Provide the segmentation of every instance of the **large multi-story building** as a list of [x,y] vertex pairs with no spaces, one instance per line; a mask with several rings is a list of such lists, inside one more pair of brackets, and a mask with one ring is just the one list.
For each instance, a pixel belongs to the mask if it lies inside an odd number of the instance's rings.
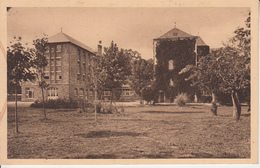
[[[55,99],[59,98],[74,99],[78,97],[86,98],[93,95],[93,91],[90,86],[91,80],[91,68],[94,64],[93,57],[96,57],[97,53],[91,48],[62,32],[48,38],[48,49],[45,54],[48,61],[48,65],[44,69],[44,77],[46,82],[49,83],[49,88],[45,91],[46,99]],[[41,90],[38,86],[38,82],[26,82],[22,84],[22,101],[33,101],[41,99]],[[100,44],[98,47],[99,52],[101,53],[102,48]]]
[[[99,50],[95,51],[89,47],[64,33],[62,32],[48,38],[48,49],[45,55],[48,61],[48,65],[44,69],[44,79],[49,85],[48,89],[44,90],[46,99],[55,99],[59,98],[64,99],[76,99],[78,98],[92,100],[94,99],[94,90],[92,84],[92,78],[93,76],[92,71],[95,67],[95,61],[94,57],[100,56],[102,53],[102,48],[101,44],[98,45],[98,49]],[[33,82],[26,82],[22,83],[22,101],[33,101],[42,99],[42,94],[37,81]],[[114,100],[119,101],[133,101],[139,99],[139,98],[135,93],[130,87],[129,85],[123,85],[123,87],[115,89],[116,93]],[[105,91],[100,91],[102,100],[111,100],[111,90],[103,90]]]
[[160,87],[159,102],[163,102],[167,100],[172,101],[178,93],[187,93],[194,96],[194,89],[190,87],[191,83],[185,80],[187,74],[179,74],[180,71],[188,65],[196,65],[199,58],[208,54],[209,52],[209,46],[205,44],[205,42],[198,36],[194,36],[187,33],[175,27],[174,28],[158,38],[153,40],[154,44],[154,58],[156,66],[156,70],[157,74],[156,76],[158,84]]

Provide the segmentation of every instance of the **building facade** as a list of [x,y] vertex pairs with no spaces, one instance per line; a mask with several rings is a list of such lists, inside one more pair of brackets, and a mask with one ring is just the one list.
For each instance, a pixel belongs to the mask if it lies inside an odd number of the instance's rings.
[[[89,47],[64,33],[62,32],[48,38],[48,49],[45,55],[48,61],[48,65],[44,69],[44,79],[49,85],[48,89],[44,90],[45,99],[59,99],[57,98],[66,99],[81,99],[94,100],[95,95],[93,85],[93,70],[95,67],[95,63],[94,58],[100,56],[102,53],[102,49],[101,42],[98,46],[98,50],[95,51]],[[42,99],[42,94],[41,90],[38,85],[38,81],[33,82],[23,82],[21,87],[22,97],[22,101],[33,101]],[[125,85],[121,88],[115,89],[115,93],[114,98],[115,101],[133,101],[139,99],[139,98],[131,88],[129,85]],[[99,90],[97,96],[104,100],[111,100],[111,90]]]
[[168,101],[172,102],[177,95],[181,93],[187,93],[192,96],[195,94],[190,82],[185,80],[189,74],[180,74],[179,72],[188,65],[197,65],[199,58],[208,54],[210,49],[200,37],[191,35],[175,27],[171,30],[160,37],[153,40],[154,48],[153,46],[154,51],[154,55],[157,86],[159,86],[159,102],[163,102]]
[[[96,53],[89,47],[85,45],[64,33],[61,32],[49,38],[48,39],[48,47],[47,51],[45,55],[48,61],[48,65],[44,69],[44,77],[45,81],[49,84],[49,88],[45,91],[45,95],[46,99],[58,99],[56,98],[74,99],[78,97],[87,98],[90,91],[91,77],[91,68],[94,64],[93,57],[96,57]],[[42,95],[41,90],[38,86],[38,81],[34,82],[28,82],[22,83],[22,101],[33,101],[42,99]]]

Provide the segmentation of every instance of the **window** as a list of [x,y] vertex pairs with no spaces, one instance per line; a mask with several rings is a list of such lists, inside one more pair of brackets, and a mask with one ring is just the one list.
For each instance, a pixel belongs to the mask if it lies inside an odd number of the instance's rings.
[[111,96],[111,91],[105,90],[103,92],[104,96]]
[[93,93],[93,89],[90,89],[89,94],[89,96],[93,96],[94,94]]
[[86,66],[84,62],[83,64],[83,70],[84,70],[83,74],[87,73],[86,72]]
[[61,59],[56,59],[56,66],[61,66]]
[[50,64],[52,66],[54,66],[54,59],[51,59]]
[[51,47],[51,53],[54,53],[55,52],[55,48],[53,47]]
[[26,91],[26,98],[34,98],[34,92],[31,88],[27,88],[25,89]]
[[61,71],[61,66],[57,66],[56,69],[56,71]]
[[82,88],[80,89],[79,90],[79,96],[82,97],[84,96],[84,89]]
[[61,80],[61,72],[56,72],[56,80]]
[[133,94],[131,89],[123,89],[122,91],[122,95],[125,96],[129,96]]
[[78,61],[80,61],[80,49],[77,50],[78,54]]
[[56,52],[61,52],[61,45],[57,45],[57,49]]
[[77,80],[80,80],[80,74],[77,74]]
[[49,79],[49,72],[44,72],[44,79]]
[[78,96],[78,90],[79,89],[75,88],[74,93],[75,96]]
[[80,70],[81,66],[80,68],[80,62],[78,62],[78,72],[80,75]]
[[169,60],[169,66],[168,64],[169,68],[168,66],[169,70],[173,70],[174,68],[173,64],[173,60]]
[[50,75],[51,80],[52,80],[56,79],[54,77],[54,72],[51,72]]
[[177,33],[173,33],[173,36],[177,36]]
[[87,62],[86,61],[86,54],[84,50],[83,52],[83,63]]
[[58,88],[57,88],[52,87],[48,88],[48,99],[57,99],[58,97]]

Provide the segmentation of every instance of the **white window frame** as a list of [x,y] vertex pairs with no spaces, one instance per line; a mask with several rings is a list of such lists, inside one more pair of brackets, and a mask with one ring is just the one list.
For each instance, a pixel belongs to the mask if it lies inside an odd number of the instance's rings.
[[130,89],[122,89],[122,96],[132,96],[133,95],[133,91]]
[[51,88],[48,88],[48,99],[58,99],[58,88],[53,87],[49,87]]
[[[34,90],[30,88],[26,88],[25,91],[26,89],[26,98],[29,99],[33,99],[34,97]],[[31,92],[32,97],[31,98],[29,93]]]

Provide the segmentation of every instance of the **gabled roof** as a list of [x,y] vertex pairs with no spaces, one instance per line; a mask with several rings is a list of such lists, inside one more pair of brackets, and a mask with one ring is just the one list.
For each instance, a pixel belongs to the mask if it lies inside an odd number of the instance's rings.
[[57,34],[48,38],[48,43],[57,43],[66,42],[70,42],[90,52],[94,54],[95,54],[95,51],[91,48],[75,39],[66,34],[62,32],[61,32]]
[[173,28],[173,29],[169,31],[163,35],[156,39],[170,39],[179,38],[183,38],[196,37],[194,36],[189,34],[177,28]]
[[205,45],[207,44],[202,40],[200,36],[197,36],[196,43],[197,41],[197,46],[207,46],[209,45]]

